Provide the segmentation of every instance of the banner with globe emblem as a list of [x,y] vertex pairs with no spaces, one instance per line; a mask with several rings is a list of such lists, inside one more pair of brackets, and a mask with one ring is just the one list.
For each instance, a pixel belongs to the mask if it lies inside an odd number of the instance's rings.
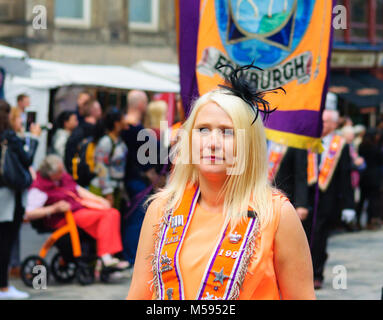
[[215,88],[223,82],[225,68],[218,70],[217,66],[224,64],[244,65],[253,63],[265,71],[249,70],[247,74],[251,82],[261,90],[267,90],[282,86],[288,93],[267,94],[266,99],[278,110],[271,114],[265,125],[268,139],[294,147],[310,149],[314,151],[322,150],[320,139],[322,128],[321,118],[327,91],[332,32],[331,28],[333,0],[185,0],[177,2],[179,38],[179,55],[182,99],[187,112],[193,99]]

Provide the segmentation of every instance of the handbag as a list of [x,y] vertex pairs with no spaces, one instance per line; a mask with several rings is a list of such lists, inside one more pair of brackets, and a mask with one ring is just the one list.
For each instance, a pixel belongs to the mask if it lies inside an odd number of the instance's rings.
[[20,161],[18,156],[13,150],[8,147],[8,142],[4,139],[1,143],[1,150],[0,173],[1,179],[3,184],[8,187],[12,189],[17,191],[21,191],[29,188],[32,183],[32,178],[30,173],[28,169],[24,167]]

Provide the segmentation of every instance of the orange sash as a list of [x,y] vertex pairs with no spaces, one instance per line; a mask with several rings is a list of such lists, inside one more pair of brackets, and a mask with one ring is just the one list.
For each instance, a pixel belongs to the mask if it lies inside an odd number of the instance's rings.
[[269,182],[272,182],[278,172],[281,163],[285,155],[287,150],[287,146],[275,143],[270,141],[269,149],[268,170],[268,178]]
[[317,154],[310,151],[308,151],[308,155],[307,176],[307,181],[309,186],[311,186],[317,182],[318,174],[317,158]]
[[[254,211],[249,210],[247,218],[236,226],[231,234],[227,225],[223,228],[220,239],[217,243],[204,273],[196,299],[201,300],[220,300],[237,299],[239,295],[239,290],[244,280],[251,257],[253,253],[259,228],[259,220]],[[176,210],[167,212],[163,218],[153,260],[153,273],[157,299],[164,300],[184,300],[183,276],[180,271],[179,257],[183,242],[194,213],[200,192],[197,187],[189,187],[185,191],[181,204]]]
[[319,170],[319,177],[317,178],[318,174],[317,163],[317,155],[309,151],[308,154],[308,183],[314,184],[318,180],[318,185],[321,190],[325,191],[330,183],[340,157],[345,142],[344,138],[338,135],[334,135],[332,139],[329,147],[323,155]]

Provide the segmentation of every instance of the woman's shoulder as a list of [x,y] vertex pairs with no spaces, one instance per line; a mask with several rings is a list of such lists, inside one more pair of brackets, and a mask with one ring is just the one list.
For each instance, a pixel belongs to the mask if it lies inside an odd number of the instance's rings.
[[8,141],[17,140],[21,139],[16,135],[15,131],[8,129],[4,131],[1,136],[3,138],[1,139],[6,139]]
[[166,204],[166,200],[162,198],[156,198],[150,202],[147,209],[147,214],[149,214],[158,218],[159,218],[163,215]]

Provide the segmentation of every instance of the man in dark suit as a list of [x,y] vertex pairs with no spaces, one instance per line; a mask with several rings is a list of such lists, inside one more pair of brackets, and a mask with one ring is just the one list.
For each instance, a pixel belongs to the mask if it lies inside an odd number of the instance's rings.
[[307,173],[307,150],[299,149],[291,147],[288,147],[283,157],[278,171],[275,176],[274,183],[275,187],[284,192],[296,209],[299,216],[302,221],[306,219],[308,214],[308,196]]
[[322,139],[324,148],[324,152],[317,157],[319,170],[318,183],[311,187],[309,191],[310,207],[311,207],[308,219],[304,220],[304,225],[310,244],[314,274],[314,285],[316,289],[322,288],[324,267],[328,256],[326,252],[327,241],[333,222],[338,220],[339,216],[338,213],[341,212],[341,219],[348,223],[355,219],[354,198],[351,182],[351,160],[349,148],[344,139],[335,133],[336,128],[339,115],[335,110],[325,110],[323,114],[323,126]]

